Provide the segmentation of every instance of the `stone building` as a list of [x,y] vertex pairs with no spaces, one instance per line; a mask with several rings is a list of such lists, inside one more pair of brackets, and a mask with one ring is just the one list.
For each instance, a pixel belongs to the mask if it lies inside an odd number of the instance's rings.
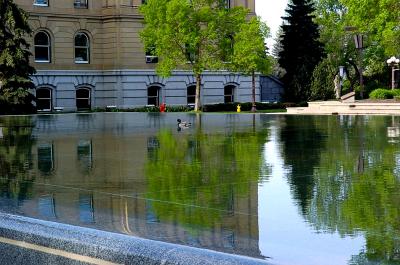
[[[136,106],[157,105],[164,101],[167,105],[185,105],[194,103],[195,80],[192,74],[186,71],[175,71],[172,77],[167,79],[158,77],[155,73],[155,59],[146,55],[139,37],[143,19],[137,10],[143,0],[65,0],[61,1],[47,0],[15,0],[16,3],[30,14],[30,24],[34,32],[30,40],[33,57],[31,61],[38,73],[32,77],[37,89],[34,92],[38,100],[37,105],[38,109],[44,111],[62,110],[71,111],[114,106],[121,108],[128,108]],[[227,72],[206,72],[203,77],[201,100],[204,104],[234,101],[251,101],[251,78]],[[243,5],[255,13],[255,0],[229,0],[229,6]],[[260,100],[259,88],[255,99]],[[259,87],[259,78],[256,85]]]

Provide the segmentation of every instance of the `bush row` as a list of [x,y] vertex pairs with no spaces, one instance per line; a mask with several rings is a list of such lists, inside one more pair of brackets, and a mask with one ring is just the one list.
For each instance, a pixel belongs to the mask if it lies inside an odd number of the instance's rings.
[[380,88],[373,90],[369,95],[370,99],[389,99],[396,98],[400,97],[400,89],[391,90]]
[[[241,105],[241,111],[250,111],[252,107],[252,102],[241,103],[236,102],[230,103],[208,104],[202,106],[202,112],[237,112],[237,105]],[[256,102],[256,110],[273,110],[284,109],[288,107],[307,106],[307,103],[264,103]],[[115,108],[111,109],[104,109],[98,108],[93,111],[129,112],[159,112],[159,107],[151,106],[143,106],[145,107],[140,107],[128,109],[119,109]],[[193,111],[194,107],[192,106],[170,106],[166,105],[166,112],[186,112]]]

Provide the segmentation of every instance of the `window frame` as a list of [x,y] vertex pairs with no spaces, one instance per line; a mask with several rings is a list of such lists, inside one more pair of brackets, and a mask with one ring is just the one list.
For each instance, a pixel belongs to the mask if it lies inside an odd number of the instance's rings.
[[[39,100],[39,99],[42,100],[49,100],[50,105],[50,109],[41,109],[39,110],[38,108],[38,111],[44,112],[48,112],[52,111],[53,107],[52,97],[53,99],[52,89],[47,87],[41,87],[37,88],[35,92],[36,96],[36,99]],[[40,90],[48,90],[50,94],[50,98],[46,98],[42,97],[38,98],[37,95],[37,91]]]
[[[160,97],[161,87],[156,85],[152,85],[147,87],[147,106],[152,106],[159,107],[160,105]],[[149,93],[151,88],[157,89],[157,95],[155,96],[150,96]],[[155,98],[156,100],[156,104],[152,104],[150,103],[150,99],[152,99]]]
[[[74,39],[74,60],[75,64],[90,64],[90,39],[87,33],[83,32],[79,32],[75,34]],[[83,61],[77,60],[76,49],[86,49],[87,55],[87,61],[81,60]],[[76,39],[78,35],[82,35],[86,37],[87,43],[87,45],[85,46],[77,46],[76,43]]]
[[[90,88],[84,87],[77,87],[75,91],[75,102],[77,111],[86,110],[91,110],[92,106],[92,101],[91,103],[92,97],[92,92]],[[88,108],[78,108],[78,100],[87,100],[88,102]],[[85,90],[89,93],[87,98],[85,97],[79,97],[78,99],[78,91],[80,91],[81,90]]]
[[[88,9],[89,4],[89,0],[74,0],[74,8],[79,9]],[[82,2],[85,2],[83,5]]]
[[[231,103],[235,102],[235,92],[236,86],[232,85],[228,85],[224,86],[224,103],[227,104],[227,103]],[[231,89],[231,94],[227,94],[226,91],[226,89]],[[230,101],[227,101],[227,97],[228,99],[230,96]]]
[[[49,34],[45,31],[41,30],[36,33],[34,37],[34,59],[35,63],[51,63],[51,39],[50,34]],[[37,46],[39,48],[47,48],[47,53],[48,60],[37,60],[36,57],[36,50]],[[41,33],[45,35],[47,38],[47,45],[40,45],[36,44],[36,36]]]
[[49,5],[49,0],[43,0],[41,1],[45,1],[47,2],[43,4],[41,3],[37,3],[38,0],[34,0],[33,5],[35,6],[48,7]]
[[[187,105],[195,105],[196,93],[196,85],[189,85],[186,90],[187,94],[186,92]],[[194,94],[189,94],[189,89],[193,89],[194,87]],[[189,98],[193,98],[194,99],[193,102],[194,103],[190,102],[189,103]]]

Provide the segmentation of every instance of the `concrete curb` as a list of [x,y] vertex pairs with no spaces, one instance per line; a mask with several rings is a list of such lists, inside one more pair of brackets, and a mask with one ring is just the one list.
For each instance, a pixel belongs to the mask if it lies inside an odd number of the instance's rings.
[[[228,254],[202,249],[161,242],[108,232],[58,223],[40,220],[3,213],[0,213],[0,236],[4,242],[20,242],[27,245],[34,245],[46,249],[55,250],[56,255],[60,252],[78,256],[92,258],[102,262],[93,262],[97,264],[107,263],[128,264],[189,264],[194,265],[199,264],[224,264],[239,264],[252,265],[271,264],[263,260]],[[31,251],[30,255],[36,255],[38,264],[51,264],[50,260],[43,260],[43,255],[38,255],[37,251]],[[25,249],[29,247],[25,246],[21,247]],[[75,261],[82,261],[76,258]]]

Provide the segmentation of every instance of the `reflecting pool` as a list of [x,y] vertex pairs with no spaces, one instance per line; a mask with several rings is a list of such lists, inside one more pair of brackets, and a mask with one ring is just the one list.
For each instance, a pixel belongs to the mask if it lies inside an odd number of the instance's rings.
[[[0,117],[0,211],[47,220],[94,228],[146,238],[265,259],[276,264],[400,264],[400,117],[382,116],[315,116],[195,114],[98,113]],[[177,118],[193,123],[190,128],[182,129],[177,126]]]

